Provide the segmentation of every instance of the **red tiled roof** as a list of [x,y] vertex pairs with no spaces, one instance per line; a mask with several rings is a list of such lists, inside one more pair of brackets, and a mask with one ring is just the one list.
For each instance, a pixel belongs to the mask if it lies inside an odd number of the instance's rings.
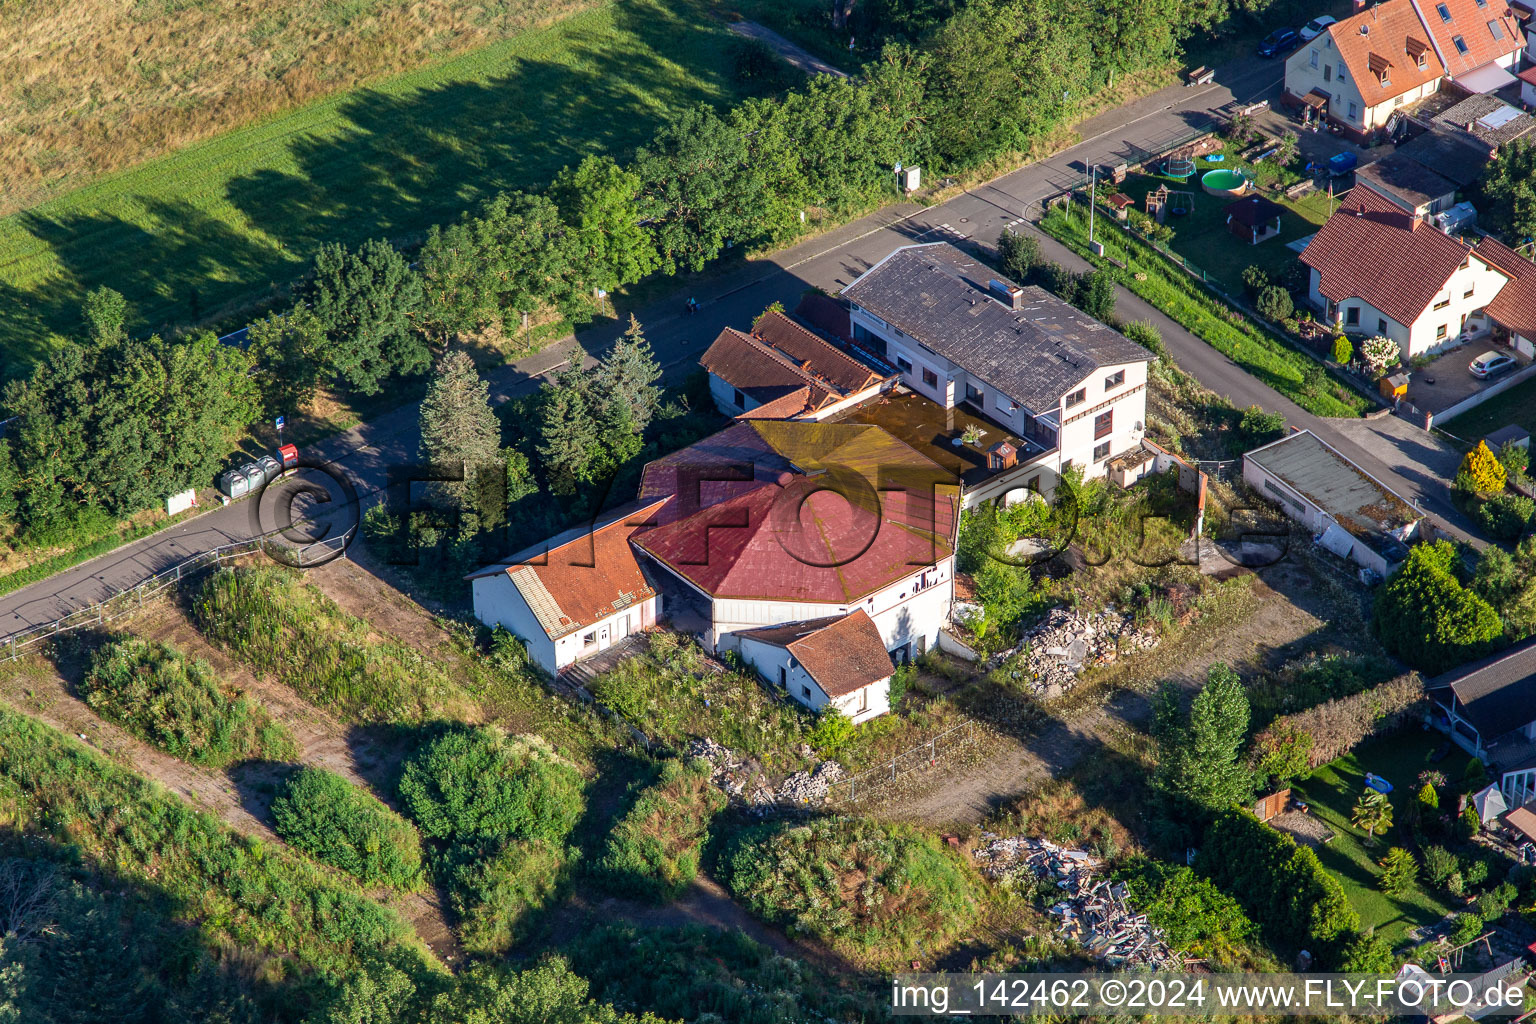
[[785,648],[791,652],[828,696],[834,698],[845,696],[893,674],[894,666],[877,626],[862,608],[843,616],[834,616],[740,632],[738,636]]
[[[777,408],[788,408],[780,400],[794,391],[808,388],[805,406],[813,411],[870,387],[882,380],[880,374],[783,314],[773,311],[762,316],[750,334],[731,328],[725,328],[699,361],[707,371],[761,403],[778,402]],[[788,417],[802,410],[798,407],[783,414]]]
[[1510,279],[1486,306],[1486,311],[1495,321],[1528,338],[1536,338],[1536,264],[1511,249],[1491,236],[1487,236],[1480,242],[1475,251],[1488,264],[1506,275]]
[[[1367,106],[1375,106],[1445,75],[1445,67],[1433,49],[1427,47],[1427,33],[1410,0],[1388,0],[1369,9],[1331,25],[1328,30]],[[1425,68],[1418,67],[1416,56],[1419,50],[1424,50]],[[1388,81],[1384,84],[1373,67],[1386,69]],[[1433,17],[1433,0],[1419,0],[1428,6],[1426,14]]]
[[646,468],[641,492],[652,498],[667,495],[667,484],[679,485],[678,498],[659,526],[636,537],[635,544],[711,596],[848,604],[952,554],[958,505],[954,476],[877,427],[860,424],[745,421]]
[[[1447,73],[1454,79],[1493,62],[1521,48],[1525,44],[1518,22],[1507,3],[1496,0],[1481,7],[1476,0],[1419,0],[1420,8],[1446,65]],[[1440,17],[1438,10],[1440,3],[1445,6],[1451,17],[1449,24]],[[1467,52],[1464,56],[1455,44],[1457,36],[1467,45]],[[1499,26],[1501,36],[1496,38],[1489,23]]]
[[519,563],[481,571],[470,578],[505,573],[515,585],[546,632],[553,639],[569,634],[656,593],[645,579],[629,542],[631,536],[649,525],[665,501],[657,500],[637,507],[606,524]]
[[1532,85],[1536,85],[1536,66],[1532,66],[1524,69],[1515,74],[1519,80]]
[[738,414],[733,418],[738,420],[759,419],[772,419],[776,420],[789,419],[808,411],[814,411],[818,404],[812,401],[812,388],[803,387],[782,396],[768,400],[753,408]]
[[1319,291],[1333,303],[1359,297],[1407,326],[1416,321],[1471,250],[1465,244],[1417,220],[1393,202],[1368,188],[1355,188],[1299,255],[1302,262],[1320,272]]

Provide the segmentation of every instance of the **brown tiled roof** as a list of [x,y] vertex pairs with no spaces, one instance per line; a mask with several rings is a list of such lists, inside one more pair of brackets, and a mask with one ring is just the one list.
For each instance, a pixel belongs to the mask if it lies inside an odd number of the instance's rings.
[[666,502],[665,498],[636,506],[594,530],[581,529],[577,537],[508,565],[501,565],[473,574],[470,578],[506,573],[551,639],[556,639],[581,629],[613,613],[652,596],[655,592],[643,575],[628,539],[654,521],[654,516]]
[[868,387],[879,379],[878,375],[851,355],[847,354],[780,312],[766,313],[754,326],[752,334],[788,357],[799,362],[805,370],[848,393],[853,393]]
[[742,636],[787,649],[806,670],[829,697],[838,698],[855,692],[863,687],[892,675],[895,669],[877,626],[862,608],[848,614],[741,632]]
[[[1521,48],[1525,43],[1517,20],[1506,2],[1495,0],[1480,6],[1477,0],[1419,0],[1420,9],[1443,59],[1448,73],[1453,79],[1491,63]],[[1439,16],[1438,7],[1443,3],[1452,19],[1447,23]],[[1455,44],[1457,36],[1467,45],[1467,52],[1464,56]],[[1496,38],[1489,23],[1499,26],[1500,35]]]
[[[731,328],[725,328],[699,361],[706,370],[763,404],[775,403],[775,409],[788,408],[783,400],[796,392],[805,392],[803,405],[782,414],[789,417],[807,408],[813,411],[878,383],[883,378],[875,371],[779,312],[764,315],[750,334]],[[767,414],[753,411],[759,417]]]
[[[1415,12],[1411,0],[1389,0],[1331,26],[1327,29],[1367,106],[1374,106],[1446,75],[1446,69],[1432,48],[1427,48],[1426,29]],[[1388,70],[1388,81],[1383,83],[1374,67]],[[1425,56],[1425,67],[1420,69],[1416,57],[1421,49]],[[1429,6],[1426,14],[1433,16],[1433,0],[1419,0]]]
[[[813,411],[821,403],[812,401],[813,390],[807,386],[762,403],[755,407],[738,414],[734,418],[738,420],[767,419],[778,420],[789,419],[808,411]],[[816,394],[825,398],[825,393],[817,389]]]
[[1497,322],[1528,338],[1536,338],[1536,265],[1491,236],[1486,236],[1474,251],[1490,265],[1510,278],[1486,307],[1487,312]]
[[1334,303],[1359,297],[1405,325],[1417,320],[1471,250],[1467,245],[1419,221],[1387,198],[1368,188],[1355,188],[1300,254],[1302,262],[1320,272],[1319,291]]

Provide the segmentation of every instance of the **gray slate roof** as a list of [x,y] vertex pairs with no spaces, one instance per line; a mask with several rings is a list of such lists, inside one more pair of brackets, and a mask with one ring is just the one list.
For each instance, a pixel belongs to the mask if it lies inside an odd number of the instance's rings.
[[1459,714],[1473,724],[1486,741],[1519,728],[1536,719],[1536,638],[1428,681],[1426,688],[1431,692],[1448,689],[1456,695]]
[[1015,284],[948,243],[930,243],[897,249],[843,290],[843,295],[990,386],[1037,413],[1057,409],[1063,397],[1103,366],[1151,360],[1151,354],[1113,329],[1037,287],[1024,287],[1020,310],[1012,310],[993,297],[988,281]]

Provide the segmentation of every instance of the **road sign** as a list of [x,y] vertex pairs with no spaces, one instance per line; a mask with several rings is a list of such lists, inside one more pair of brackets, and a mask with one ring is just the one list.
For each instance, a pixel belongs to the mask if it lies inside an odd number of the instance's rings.
[[275,422],[276,429],[280,431],[285,428],[285,417],[280,415],[276,417]]

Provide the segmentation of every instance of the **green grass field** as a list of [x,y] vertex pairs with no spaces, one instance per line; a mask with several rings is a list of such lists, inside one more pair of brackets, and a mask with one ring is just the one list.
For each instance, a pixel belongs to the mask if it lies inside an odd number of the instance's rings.
[[1437,426],[1458,437],[1473,443],[1502,427],[1513,424],[1518,425],[1530,432],[1536,433],[1536,380],[1523,382],[1456,417],[1443,423],[1436,421]]
[[[1311,803],[1315,814],[1337,834],[1330,842],[1316,850],[1323,866],[1339,878],[1350,902],[1360,916],[1362,927],[1371,928],[1394,945],[1402,942],[1410,928],[1436,923],[1451,910],[1423,881],[1410,892],[1400,897],[1387,896],[1378,889],[1380,870],[1376,863],[1392,845],[1406,845],[1398,834],[1407,827],[1400,824],[1407,802],[1416,798],[1419,772],[1433,766],[1455,781],[1463,777],[1469,758],[1460,748],[1453,746],[1450,756],[1432,766],[1428,758],[1446,739],[1439,732],[1405,731],[1363,745],[1352,754],[1319,768],[1310,778],[1294,787],[1297,796]],[[1365,835],[1350,824],[1353,807],[1363,790],[1365,772],[1373,772],[1394,784],[1391,800],[1397,823],[1390,834],[1369,847]]]
[[500,190],[541,188],[559,168],[593,152],[622,156],[649,137],[666,113],[698,102],[727,103],[738,97],[728,68],[731,35],[700,0],[619,0],[611,5],[410,74],[327,99],[109,178],[0,222],[0,373],[9,378],[24,372],[77,326],[79,301],[88,289],[104,284],[123,292],[138,312],[137,330],[227,318],[270,297],[295,277],[319,243],[382,236],[404,242]]

